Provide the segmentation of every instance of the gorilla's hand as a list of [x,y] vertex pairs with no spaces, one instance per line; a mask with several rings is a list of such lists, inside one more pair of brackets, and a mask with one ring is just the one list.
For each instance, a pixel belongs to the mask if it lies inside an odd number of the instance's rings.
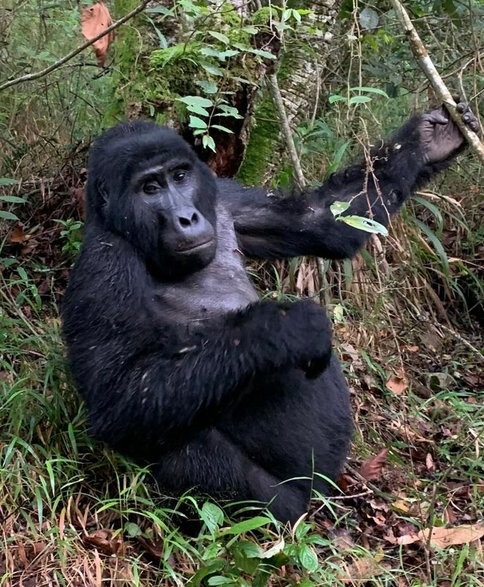
[[[450,116],[444,106],[422,115],[419,126],[420,136],[426,159],[428,163],[437,163],[445,160],[459,152],[464,142],[464,138],[459,129]],[[466,103],[462,102],[457,102],[457,109],[461,114],[463,120],[470,129],[477,132],[479,128],[478,122]]]
[[332,346],[332,339],[331,324],[324,310],[319,306],[308,300],[304,300],[289,304],[281,304],[281,311],[284,315],[282,322],[286,321],[288,330],[285,342],[289,347],[296,364],[303,370],[308,378],[317,378],[327,367],[331,358]]

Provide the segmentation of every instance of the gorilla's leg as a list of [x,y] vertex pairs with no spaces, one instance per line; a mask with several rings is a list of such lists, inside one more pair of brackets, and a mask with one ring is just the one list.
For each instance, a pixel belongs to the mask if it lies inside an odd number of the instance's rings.
[[153,473],[162,490],[177,494],[194,489],[201,493],[239,501],[256,501],[267,507],[277,519],[283,522],[294,522],[306,511],[310,497],[309,480],[281,480],[270,474],[247,456],[225,436],[215,428],[200,433],[198,437],[183,447],[163,455],[161,462],[153,468]]

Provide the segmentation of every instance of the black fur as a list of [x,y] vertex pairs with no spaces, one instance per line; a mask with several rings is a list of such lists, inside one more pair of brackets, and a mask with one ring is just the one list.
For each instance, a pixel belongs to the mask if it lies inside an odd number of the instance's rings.
[[[178,135],[148,122],[125,123],[105,133],[94,146],[90,155],[86,233],[81,253],[72,273],[62,309],[63,327],[73,377],[86,404],[92,433],[123,453],[150,464],[162,490],[176,494],[192,488],[216,496],[272,503],[268,506],[279,519],[294,521],[306,510],[312,488],[327,494],[331,489],[324,477],[335,480],[344,466],[352,430],[348,392],[336,358],[331,355],[331,328],[323,309],[308,301],[285,303],[258,301],[244,270],[239,248],[246,254],[269,259],[311,254],[340,259],[353,255],[369,235],[335,220],[328,207],[336,200],[352,200],[351,214],[371,215],[384,225],[416,186],[428,178],[433,170],[419,144],[418,118],[405,125],[390,144],[374,150],[373,174],[362,164],[335,175],[317,190],[293,197],[242,186],[231,180],[216,180]],[[196,242],[197,236],[184,241],[181,218],[195,218],[194,226],[204,222],[204,234],[212,235],[215,248],[207,253],[180,253],[180,244]],[[162,195],[150,199],[133,178],[153,166],[163,169],[155,187]],[[171,187],[171,170],[182,162],[188,169],[188,188]],[[163,203],[166,193],[186,198],[183,211]]]

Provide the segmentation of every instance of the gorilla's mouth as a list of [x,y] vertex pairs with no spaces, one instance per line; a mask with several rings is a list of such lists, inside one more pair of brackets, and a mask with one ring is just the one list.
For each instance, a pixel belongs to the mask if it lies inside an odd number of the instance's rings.
[[209,239],[204,241],[200,243],[192,244],[189,245],[182,248],[177,248],[177,253],[183,254],[197,252],[204,249],[209,247],[214,241],[214,240],[215,239],[211,238]]

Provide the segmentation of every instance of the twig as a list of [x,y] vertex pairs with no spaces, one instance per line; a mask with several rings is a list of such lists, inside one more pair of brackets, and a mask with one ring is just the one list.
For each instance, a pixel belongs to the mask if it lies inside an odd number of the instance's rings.
[[460,130],[467,141],[483,163],[484,161],[484,146],[477,134],[467,127],[456,108],[456,104],[429,56],[426,48],[422,42],[408,14],[402,5],[399,0],[390,0],[405,31],[409,40],[411,50],[433,89],[436,95],[445,105],[451,117]]
[[145,8],[151,0],[143,0],[136,8],[115,22],[96,36],[90,39],[48,67],[40,71],[22,76],[8,81],[0,85],[0,91],[1,91],[21,83],[38,79],[48,74],[57,69],[100,39],[114,30],[144,10]]
[[275,73],[268,76],[268,82],[277,108],[280,121],[289,156],[294,170],[295,179],[298,185],[301,189],[305,187],[306,183],[299,158],[296,149],[286,112],[282,96],[280,91],[276,74]]

